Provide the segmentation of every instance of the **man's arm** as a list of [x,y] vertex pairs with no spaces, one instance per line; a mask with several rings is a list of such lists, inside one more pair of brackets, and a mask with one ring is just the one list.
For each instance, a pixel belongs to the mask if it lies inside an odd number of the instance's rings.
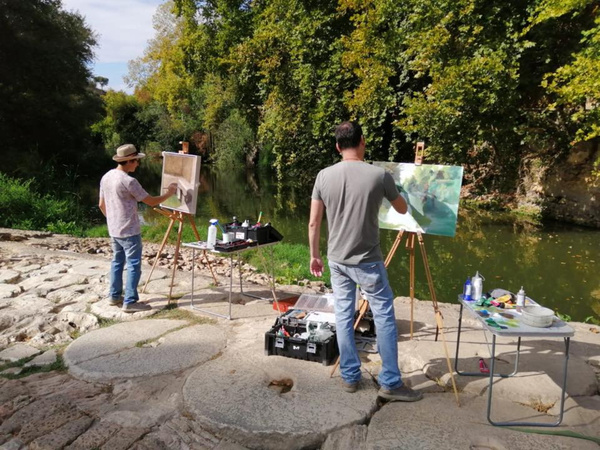
[[152,196],[148,195],[147,197],[142,200],[142,202],[152,207],[156,206],[163,202],[170,197],[176,193],[177,187],[177,183],[173,183],[169,185],[166,193],[160,196]]
[[321,258],[319,249],[320,237],[320,232],[323,215],[325,209],[324,204],[321,200],[313,200],[311,202],[311,206],[308,232],[309,236],[310,260],[310,271],[314,276],[318,277],[322,276],[323,270],[323,263]]
[[397,212],[401,214],[405,214],[407,212],[408,208],[407,204],[403,196],[399,195],[394,201],[390,202],[392,206]]
[[101,197],[99,201],[99,207],[104,216],[106,217],[106,205],[103,197]]

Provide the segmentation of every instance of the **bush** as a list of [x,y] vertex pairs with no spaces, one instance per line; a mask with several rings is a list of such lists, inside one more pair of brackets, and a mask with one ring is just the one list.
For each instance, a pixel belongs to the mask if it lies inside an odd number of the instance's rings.
[[79,235],[83,235],[83,222],[79,207],[76,201],[72,199],[63,199],[55,198],[48,194],[42,195],[34,189],[34,179],[24,181],[11,178],[4,174],[0,173],[0,227],[30,230],[47,230],[52,232]]

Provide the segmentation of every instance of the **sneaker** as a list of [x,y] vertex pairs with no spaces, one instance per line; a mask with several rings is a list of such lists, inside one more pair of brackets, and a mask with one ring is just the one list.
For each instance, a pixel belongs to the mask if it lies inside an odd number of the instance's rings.
[[134,302],[136,303],[131,303],[123,304],[122,308],[123,312],[130,313],[132,313],[146,311],[153,309],[152,308],[149,304]]
[[122,299],[118,298],[120,299],[109,298],[108,301],[108,303],[112,306],[116,306],[122,303]]
[[341,384],[344,391],[350,393],[352,393],[356,392],[358,388],[359,382],[349,383],[343,380],[341,380]]
[[396,401],[411,402],[420,400],[423,398],[423,394],[419,391],[415,391],[403,384],[403,385],[397,388],[393,389],[388,389],[380,388],[378,394],[382,398],[392,401]]

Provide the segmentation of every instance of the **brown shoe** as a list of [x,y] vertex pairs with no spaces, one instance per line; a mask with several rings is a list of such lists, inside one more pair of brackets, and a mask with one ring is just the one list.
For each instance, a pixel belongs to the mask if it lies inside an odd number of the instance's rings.
[[403,385],[397,388],[389,390],[382,388],[379,389],[378,395],[383,398],[391,401],[395,401],[412,402],[420,400],[423,398],[423,394],[419,391],[415,391],[403,384]]
[[148,311],[152,309],[152,308],[149,304],[134,302],[136,303],[124,303],[122,307],[122,311],[126,313],[133,313],[137,312]]
[[341,380],[341,384],[344,391],[350,393],[355,393],[358,389],[359,382],[349,383],[343,380]]

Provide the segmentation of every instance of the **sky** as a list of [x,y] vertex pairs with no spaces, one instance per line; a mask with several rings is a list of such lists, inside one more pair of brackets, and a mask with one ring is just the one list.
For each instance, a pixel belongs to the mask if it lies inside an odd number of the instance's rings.
[[77,11],[85,17],[86,25],[96,33],[98,45],[95,49],[95,60],[92,66],[92,72],[97,76],[102,76],[109,79],[108,88],[132,93],[133,89],[127,87],[122,77],[128,73],[127,62],[142,56],[149,40],[153,38],[155,33],[152,24],[152,19],[157,7],[166,0],[62,0],[63,8],[68,11]]

